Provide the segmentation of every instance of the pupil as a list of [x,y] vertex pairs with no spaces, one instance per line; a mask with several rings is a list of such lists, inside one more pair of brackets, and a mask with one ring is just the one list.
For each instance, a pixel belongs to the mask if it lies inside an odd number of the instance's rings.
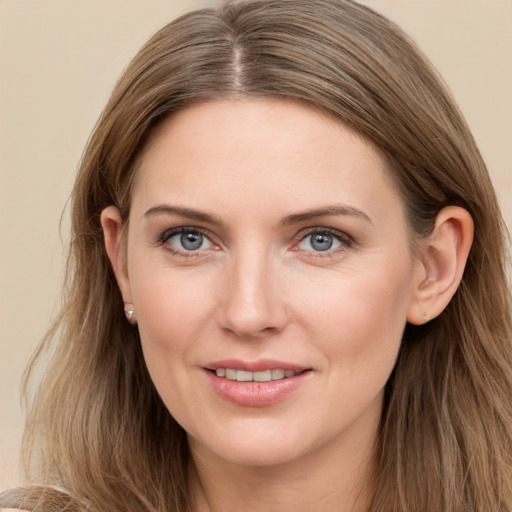
[[196,250],[200,248],[203,240],[203,236],[199,233],[183,233],[181,236],[181,242],[183,247],[187,250]]
[[330,235],[322,234],[317,234],[313,236],[311,244],[314,249],[318,251],[325,251],[331,248],[333,244],[333,240]]

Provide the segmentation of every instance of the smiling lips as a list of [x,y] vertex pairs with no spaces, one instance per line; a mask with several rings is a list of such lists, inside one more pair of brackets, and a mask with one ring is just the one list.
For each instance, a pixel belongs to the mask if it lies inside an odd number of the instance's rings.
[[221,397],[235,405],[249,407],[263,407],[271,405],[284,399],[305,382],[305,381],[313,372],[306,368],[300,368],[296,366],[278,362],[262,361],[253,364],[236,361],[225,361],[225,362],[209,365],[206,372],[215,391]]
[[241,370],[226,368],[217,368],[215,372],[218,377],[223,377],[229,380],[241,382],[267,382],[279,380],[296,376],[298,372],[292,370],[276,369],[260,371],[254,371]]

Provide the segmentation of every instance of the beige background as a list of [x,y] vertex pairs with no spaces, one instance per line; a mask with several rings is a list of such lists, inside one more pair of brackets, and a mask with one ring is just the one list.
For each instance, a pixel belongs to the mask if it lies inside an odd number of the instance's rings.
[[[209,4],[207,0],[0,0],[0,482],[0,489],[17,484],[17,452],[23,426],[18,387],[25,363],[58,307],[63,245],[59,232],[59,220],[73,182],[74,173],[84,145],[117,77],[130,58],[151,33],[177,14],[195,6]],[[366,4],[373,6],[401,24],[417,41],[444,76],[459,101],[492,172],[508,225],[512,227],[512,98],[512,0],[364,0]],[[62,239],[66,238],[66,224],[64,220]]]

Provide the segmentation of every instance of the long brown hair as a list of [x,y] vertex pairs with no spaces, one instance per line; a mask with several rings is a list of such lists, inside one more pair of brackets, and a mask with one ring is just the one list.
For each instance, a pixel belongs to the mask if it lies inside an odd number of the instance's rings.
[[372,512],[500,511],[512,510],[512,327],[510,290],[506,279],[507,251],[506,232],[483,159],[465,122],[445,86],[425,58],[396,25],[369,9],[349,0],[249,0],[189,13],[162,28],[138,53],[117,84],[86,148],[74,189],[72,203],[72,234],[63,309],[34,357],[38,362],[47,351],[52,355],[28,415],[23,448],[28,478],[43,485],[4,493],[2,504],[38,510],[76,510],[176,512],[189,510],[187,478],[190,463],[185,434],[163,405],[145,368],[137,330],[125,322],[122,302],[103,244],[99,213],[108,205],[116,205],[127,223],[136,160],[158,122],[193,103],[238,96],[280,98],[306,104],[335,117],[372,142],[384,154],[406,207],[411,230],[417,238],[429,234],[438,212],[447,205],[459,205],[472,214],[476,234],[463,279],[453,300],[439,317],[423,326],[407,326],[396,366],[388,384],[373,468]]

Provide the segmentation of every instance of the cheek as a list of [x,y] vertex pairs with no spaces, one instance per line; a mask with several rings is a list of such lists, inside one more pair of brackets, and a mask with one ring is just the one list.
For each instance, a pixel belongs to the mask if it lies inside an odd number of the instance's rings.
[[[197,353],[198,341],[205,339],[205,332],[211,332],[211,299],[206,290],[210,288],[205,279],[196,279],[184,272],[172,272],[167,268],[153,267],[152,271],[145,268],[144,272],[133,273],[133,293],[137,311],[138,325],[145,361],[152,380],[165,405],[185,428],[191,429],[189,404],[201,402],[195,387],[186,384],[192,382],[197,371]],[[197,289],[200,282],[201,288]]]
[[174,271],[159,265],[133,272],[132,288],[142,346],[148,368],[157,387],[161,391],[174,386],[176,380],[193,366],[194,349],[198,340],[204,338],[204,332],[210,330],[212,318],[212,303],[211,294],[207,291],[212,287],[206,276],[193,276],[188,272]]
[[150,267],[134,273],[134,277],[132,280],[132,291],[139,321],[139,328],[156,338],[168,338],[170,333],[174,333],[178,341],[184,335],[198,327],[206,312],[210,310],[211,299],[207,291],[211,287],[205,276],[197,276],[188,271],[182,272],[160,266]]
[[408,294],[408,283],[402,279],[378,279],[376,275],[374,279],[345,279],[332,289],[328,297],[323,298],[323,309],[319,304],[312,306],[309,326],[318,334],[317,339],[322,339],[321,350],[324,355],[326,374],[324,393],[327,398],[324,406],[329,409],[325,414],[333,418],[333,429],[337,429],[339,425],[347,425],[354,421],[374,404],[380,408],[383,391],[396,362],[406,322],[406,314]]
[[[407,270],[411,267],[410,259],[405,257],[394,261],[374,261],[362,267],[348,269],[344,272],[336,273],[315,286],[309,294],[302,293],[304,300],[302,311],[307,312],[304,316],[304,321],[311,333],[320,334],[323,341],[324,353],[328,355],[331,364],[340,366],[352,374],[364,367],[382,368],[385,373],[392,370],[406,323],[408,305],[410,298],[410,274]],[[300,291],[296,288],[295,295],[299,295]]]

